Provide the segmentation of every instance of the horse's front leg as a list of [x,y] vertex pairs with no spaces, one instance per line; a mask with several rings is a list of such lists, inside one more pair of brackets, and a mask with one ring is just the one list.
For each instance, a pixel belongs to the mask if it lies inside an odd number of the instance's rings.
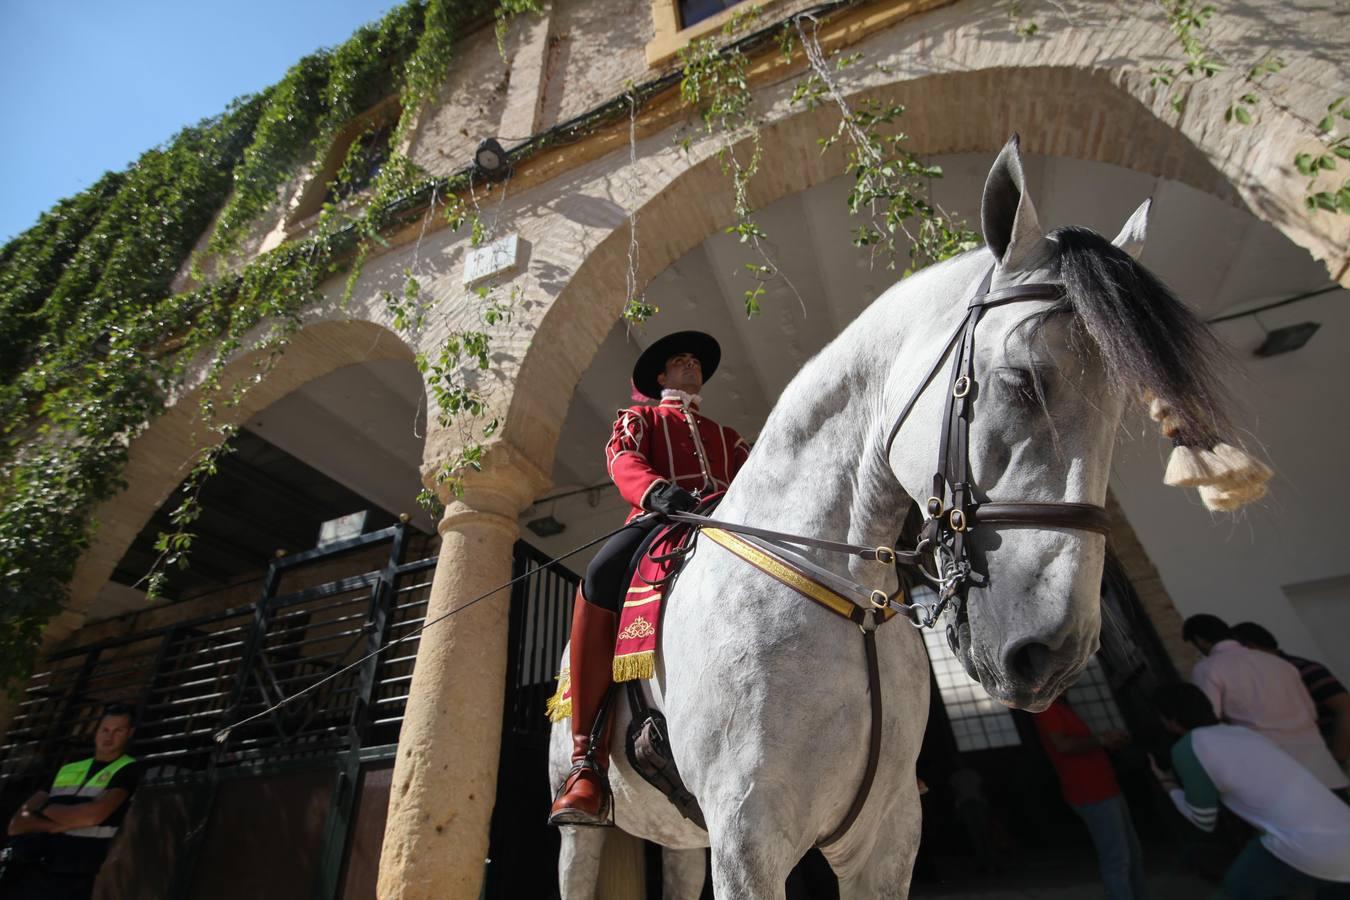
[[795,810],[786,807],[783,801],[788,786],[765,780],[746,784],[743,791],[729,794],[736,799],[720,802],[714,809],[706,809],[712,850],[712,877],[715,896],[751,900],[784,900],[786,879],[792,868],[809,847],[809,841],[792,826],[801,821]]
[[663,852],[663,900],[698,900],[702,893],[706,875],[705,853],[704,849],[680,850],[665,848]]
[[565,826],[560,828],[561,838],[558,867],[561,900],[594,900],[598,880],[601,858],[608,829],[595,827]]
[[847,835],[837,848],[824,848],[823,852],[839,878],[841,900],[901,900],[908,897],[912,872],[920,841],[922,814],[917,786],[912,780],[893,800],[880,822],[864,833]]

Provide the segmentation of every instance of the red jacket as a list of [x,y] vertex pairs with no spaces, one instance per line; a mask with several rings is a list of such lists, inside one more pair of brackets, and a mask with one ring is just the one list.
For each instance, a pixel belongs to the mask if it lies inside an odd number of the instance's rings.
[[[608,473],[621,494],[633,508],[626,520],[631,520],[643,512],[643,502],[650,490],[660,483],[673,482],[690,492],[699,491],[704,495],[725,489],[747,458],[750,448],[737,432],[697,413],[693,404],[687,410],[680,399],[672,397],[650,406],[635,406],[620,411],[605,449]],[[698,440],[693,439],[696,424]]]
[[1032,717],[1044,748],[1057,773],[1065,800],[1072,805],[1081,805],[1099,802],[1118,795],[1120,791],[1108,754],[1101,747],[1074,753],[1059,752],[1054,746],[1051,735],[1056,734],[1068,737],[1092,737],[1092,732],[1079,716],[1062,700],[1056,700],[1047,710]]

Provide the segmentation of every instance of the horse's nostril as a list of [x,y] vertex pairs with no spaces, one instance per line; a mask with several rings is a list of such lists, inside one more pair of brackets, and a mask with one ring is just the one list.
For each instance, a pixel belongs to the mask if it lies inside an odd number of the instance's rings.
[[1042,642],[1028,642],[1015,649],[1008,659],[1008,670],[1023,682],[1036,682],[1047,670],[1054,652]]

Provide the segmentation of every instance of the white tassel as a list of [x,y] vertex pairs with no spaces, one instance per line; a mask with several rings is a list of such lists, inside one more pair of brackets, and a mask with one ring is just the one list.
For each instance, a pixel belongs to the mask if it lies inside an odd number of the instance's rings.
[[1263,484],[1271,479],[1273,472],[1270,467],[1241,449],[1225,443],[1214,446],[1213,453],[1230,470],[1225,483],[1234,487],[1250,484]]
[[1207,485],[1199,487],[1199,493],[1205,506],[1212,511],[1232,512],[1267,495],[1267,485],[1263,482],[1249,482],[1248,484],[1228,489],[1213,485]]
[[1170,486],[1183,487],[1197,487],[1208,485],[1225,484],[1229,470],[1226,463],[1209,450],[1202,447],[1179,445],[1173,449],[1164,476],[1164,483]]

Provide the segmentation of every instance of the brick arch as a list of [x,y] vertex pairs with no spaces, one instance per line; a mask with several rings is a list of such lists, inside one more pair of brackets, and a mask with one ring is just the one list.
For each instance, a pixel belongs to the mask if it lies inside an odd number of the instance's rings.
[[[1266,219],[1188,137],[1156,116],[1147,106],[1104,73],[1071,68],[1002,68],[927,77],[863,88],[850,95],[852,102],[873,96],[908,107],[901,127],[911,136],[910,148],[925,155],[997,151],[1020,126],[1024,152],[1106,163],[1183,183]],[[623,223],[602,236],[582,259],[539,323],[521,365],[501,436],[547,472],[576,386],[625,305],[628,229]],[[710,146],[681,158],[661,153],[639,161],[636,179],[625,170],[623,180],[638,180],[646,191],[638,210],[641,257],[640,284],[645,284],[704,240],[734,222],[730,184]],[[843,147],[821,156],[816,140],[833,132],[838,119],[830,107],[782,116],[764,127],[762,168],[750,188],[752,206],[758,208],[838,176],[844,169]]]
[[[97,595],[132,542],[189,471],[196,454],[207,445],[206,430],[198,417],[198,391],[190,391],[181,397],[133,440],[123,477],[127,487],[93,511],[97,529],[88,549],[82,554],[70,585],[70,598],[66,610],[50,623],[44,638],[47,643],[62,640],[83,623]],[[346,321],[321,321],[306,325],[293,338],[265,380],[250,389],[238,407],[222,414],[222,422],[239,423],[306,384],[346,365],[381,360],[414,360],[413,352],[396,333],[370,321],[350,320]],[[257,353],[241,355],[227,366],[221,382],[227,384],[252,375]]]

